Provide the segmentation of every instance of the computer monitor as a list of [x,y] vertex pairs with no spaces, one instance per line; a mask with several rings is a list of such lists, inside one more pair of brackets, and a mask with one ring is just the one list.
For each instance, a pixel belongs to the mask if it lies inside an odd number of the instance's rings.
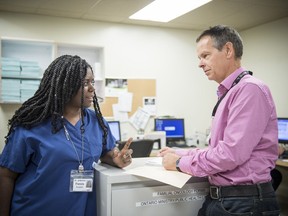
[[185,134],[184,119],[182,118],[155,118],[155,122],[154,120],[155,126],[155,131],[165,131],[166,133],[166,143],[168,144],[172,142],[184,141],[185,143]]
[[288,118],[279,117],[277,120],[278,122],[278,142],[281,143],[288,144]]
[[121,135],[120,122],[118,121],[108,121],[108,124],[112,133],[113,136],[115,137],[116,141],[121,141]]

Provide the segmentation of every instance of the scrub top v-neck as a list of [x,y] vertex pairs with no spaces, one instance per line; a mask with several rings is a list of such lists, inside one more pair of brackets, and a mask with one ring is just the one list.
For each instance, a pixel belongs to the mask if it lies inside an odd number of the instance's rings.
[[[14,192],[11,209],[11,215],[39,215],[43,216],[48,215],[58,216],[67,215],[81,215],[85,214],[85,216],[96,215],[96,189],[94,184],[93,192],[69,192],[70,178],[70,171],[78,168],[79,162],[72,145],[66,137],[63,129],[53,135],[51,131],[51,122],[49,118],[48,120],[28,130],[21,127],[17,127],[10,136],[0,158],[0,165],[20,174],[16,182]],[[92,163],[98,161],[102,153],[102,130],[93,110],[86,109],[84,118],[85,126],[84,140],[85,144],[83,159],[83,165],[85,169],[92,170]],[[77,122],[74,126],[66,120],[64,120],[65,125],[75,145],[75,148],[80,155],[81,151],[81,135],[80,131],[81,121]],[[107,139],[107,151],[115,147],[115,140],[109,131]]]

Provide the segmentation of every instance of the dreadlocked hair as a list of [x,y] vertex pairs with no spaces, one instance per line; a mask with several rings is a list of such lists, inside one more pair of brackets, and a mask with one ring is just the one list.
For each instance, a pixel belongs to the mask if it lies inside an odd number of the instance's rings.
[[96,115],[97,118],[99,123],[100,123],[100,125],[103,130],[103,139],[102,146],[103,144],[103,149],[106,149],[107,143],[108,128],[107,127],[104,123],[103,118],[103,116],[101,112],[97,97],[95,91],[94,93],[93,102],[94,108]]
[[[82,122],[81,127],[81,133],[84,133],[84,106],[83,108],[84,80],[89,67],[93,73],[92,67],[83,59],[78,56],[62,55],[54,60],[45,71],[42,78],[38,89],[32,97],[23,103],[21,107],[17,110],[12,118],[8,122],[9,131],[6,137],[6,143],[9,136],[15,127],[20,126],[29,129],[44,121],[49,118],[51,118],[51,129],[52,133],[56,133],[63,128],[64,121],[62,117],[64,112],[65,105],[74,97],[80,88],[82,89],[81,106],[81,117]],[[101,113],[95,92],[93,101],[95,113],[103,131],[103,146],[106,146],[107,140],[107,128],[104,123],[102,113]]]

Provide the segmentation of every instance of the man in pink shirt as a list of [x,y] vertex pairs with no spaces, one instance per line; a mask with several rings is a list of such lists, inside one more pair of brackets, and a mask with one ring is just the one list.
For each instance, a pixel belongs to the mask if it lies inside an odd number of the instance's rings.
[[269,212],[269,215],[279,215],[279,208],[271,182],[270,172],[275,166],[275,162],[278,157],[278,144],[277,117],[275,107],[270,90],[263,82],[255,78],[250,71],[246,71],[241,65],[241,59],[243,52],[243,46],[241,38],[237,31],[227,26],[218,25],[204,31],[197,39],[197,54],[200,61],[199,66],[204,72],[208,79],[216,81],[219,85],[217,92],[219,99],[213,110],[212,117],[211,136],[209,145],[207,149],[179,150],[165,148],[160,150],[159,155],[163,157],[163,166],[168,170],[176,170],[200,177],[208,177],[210,184],[210,192],[198,214],[208,216],[223,215],[261,215]]

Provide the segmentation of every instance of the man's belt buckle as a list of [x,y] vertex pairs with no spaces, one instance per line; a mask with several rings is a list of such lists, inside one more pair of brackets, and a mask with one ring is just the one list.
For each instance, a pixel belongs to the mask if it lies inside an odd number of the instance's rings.
[[213,199],[219,199],[220,197],[219,191],[219,187],[215,186],[210,186],[210,197]]

